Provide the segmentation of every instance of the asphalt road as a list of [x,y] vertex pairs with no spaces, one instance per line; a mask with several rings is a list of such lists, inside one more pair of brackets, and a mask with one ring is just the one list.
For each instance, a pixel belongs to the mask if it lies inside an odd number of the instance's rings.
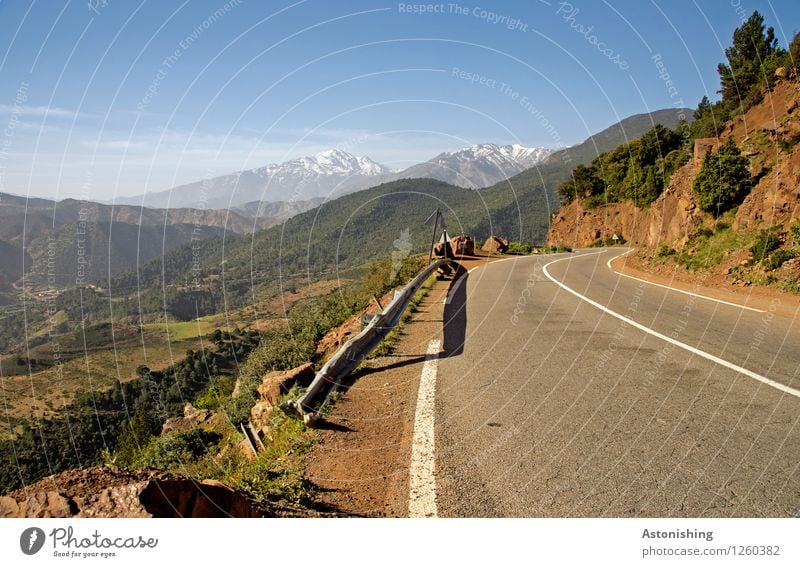
[[800,508],[800,318],[790,319],[769,311],[757,312],[664,289],[615,274],[606,262],[623,251],[616,249],[557,255],[523,257],[492,263],[470,272],[460,284],[454,285],[445,312],[444,334],[436,381],[436,495],[439,516],[799,516]]

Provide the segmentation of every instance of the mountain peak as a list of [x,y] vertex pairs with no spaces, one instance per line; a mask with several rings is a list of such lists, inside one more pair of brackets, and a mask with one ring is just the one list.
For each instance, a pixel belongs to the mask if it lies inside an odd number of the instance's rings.
[[480,143],[455,151],[442,153],[427,162],[411,167],[398,175],[405,177],[429,177],[464,187],[472,188],[487,187],[541,163],[552,153],[552,149],[541,147],[528,147],[518,144],[506,145],[502,146],[494,143]]

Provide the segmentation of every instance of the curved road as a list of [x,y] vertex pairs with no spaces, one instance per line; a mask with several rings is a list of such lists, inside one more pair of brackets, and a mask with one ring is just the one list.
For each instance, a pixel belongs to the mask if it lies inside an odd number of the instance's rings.
[[435,443],[436,497],[439,516],[800,516],[800,317],[789,319],[769,310],[757,311],[673,291],[616,274],[607,263],[620,249],[545,256],[520,257],[489,264],[472,271],[451,286],[435,388]]

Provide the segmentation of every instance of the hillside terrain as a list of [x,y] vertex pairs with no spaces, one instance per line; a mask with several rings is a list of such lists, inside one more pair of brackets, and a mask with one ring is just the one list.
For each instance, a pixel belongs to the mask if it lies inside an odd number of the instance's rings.
[[[240,487],[257,500],[260,494],[298,499],[305,492],[294,465],[268,457],[248,465],[237,445],[242,440],[234,427],[249,415],[254,386],[267,370],[287,370],[320,356],[316,345],[332,327],[361,314],[370,301],[420,269],[413,253],[428,250],[431,227],[423,222],[436,207],[441,209],[450,234],[469,233],[480,239],[501,231],[513,239],[543,241],[557,196],[557,184],[568,177],[571,165],[644,133],[658,120],[675,126],[678,118],[673,110],[657,114],[632,117],[572,149],[556,152],[546,163],[486,189],[471,190],[428,179],[403,179],[333,199],[275,226],[244,235],[222,228],[218,235],[180,245],[135,269],[117,273],[92,273],[94,287],[69,288],[55,296],[8,306],[1,323],[3,381],[12,395],[10,424],[0,440],[0,451],[11,465],[0,471],[2,484],[7,490],[64,469],[108,462],[134,467],[153,465],[164,469],[187,460],[198,461],[194,474],[201,478],[213,477]],[[186,403],[223,411],[229,422],[215,421],[212,428],[159,435],[164,418],[179,419]],[[274,452],[302,454],[307,438],[291,424],[275,424]],[[398,253],[408,257],[399,273],[394,273],[390,259]],[[76,220],[65,215],[61,229],[72,233]],[[35,388],[37,403],[31,403],[25,386]],[[60,254],[71,255],[66,234]],[[225,455],[226,468],[220,469],[216,455]],[[135,233],[121,234],[121,240],[133,240],[140,228]],[[234,378],[245,384],[235,395]],[[94,226],[102,243],[108,237]],[[69,439],[59,434],[69,426]]]
[[[203,241],[200,252],[200,278],[222,277],[235,286],[242,282],[256,285],[283,276],[300,274],[311,281],[320,274],[353,267],[378,257],[389,255],[402,231],[409,230],[412,250],[423,251],[430,242],[429,229],[422,224],[435,208],[441,207],[450,234],[469,233],[481,241],[491,234],[502,234],[513,240],[542,243],[547,233],[550,213],[558,207],[557,188],[576,164],[584,163],[626,141],[638,138],[658,123],[671,128],[678,124],[679,112],[668,109],[630,117],[591,137],[579,145],[553,153],[544,163],[487,188],[470,190],[429,179],[404,179],[384,184],[338,198],[291,218],[285,223],[245,237],[225,236],[223,253],[223,238]],[[148,286],[162,281],[166,284],[186,284],[194,256],[191,247],[183,246],[141,267],[138,272],[121,275],[110,282],[110,288],[127,288],[135,284]]]
[[14,283],[26,273],[26,287],[73,286],[81,280],[86,284],[135,267],[179,245],[227,233],[246,234],[279,222],[277,218],[265,217],[255,220],[233,211],[205,209],[153,209],[128,205],[112,206],[72,199],[57,201],[0,194],[0,288],[0,292],[11,292]]
[[[765,94],[764,100],[721,126],[718,141],[696,140],[694,156],[672,175],[666,188],[648,207],[638,207],[630,200],[594,206],[585,199],[576,199],[554,213],[548,240],[576,246],[593,246],[608,243],[614,234],[627,243],[642,246],[638,261],[649,270],[664,271],[677,275],[676,268],[686,269],[688,277],[700,282],[745,285],[760,283],[797,291],[800,271],[794,250],[800,243],[792,228],[800,215],[800,113],[800,89],[794,80],[777,81],[773,90]],[[719,147],[729,139],[733,140],[748,161],[753,186],[738,206],[719,215],[703,210],[693,185],[708,150]],[[777,254],[773,263],[767,259]]]

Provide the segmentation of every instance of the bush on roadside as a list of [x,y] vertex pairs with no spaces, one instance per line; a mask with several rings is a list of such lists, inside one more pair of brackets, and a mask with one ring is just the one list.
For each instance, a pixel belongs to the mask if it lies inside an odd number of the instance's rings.
[[796,245],[800,246],[800,218],[798,218],[790,227],[789,231],[795,244]]
[[166,470],[190,463],[201,457],[217,446],[222,437],[216,433],[203,430],[198,427],[187,431],[181,431],[154,438],[140,453],[134,463],[135,468],[144,468],[151,467]]
[[555,253],[571,252],[574,250],[570,246],[562,244],[554,244],[546,246],[542,249],[542,252],[550,254]]
[[664,244],[657,249],[655,254],[657,258],[665,258],[676,254],[676,250],[668,245]]
[[761,231],[757,237],[756,240],[750,249],[754,262],[761,262],[768,258],[771,253],[780,247],[781,241],[775,230],[771,229]]
[[511,241],[508,247],[507,254],[518,255],[528,255],[532,254],[535,248],[532,243],[526,242],[521,242]]
[[767,258],[762,261],[762,265],[768,272],[779,268],[787,261],[796,257],[795,252],[791,250],[779,249],[774,252]]

